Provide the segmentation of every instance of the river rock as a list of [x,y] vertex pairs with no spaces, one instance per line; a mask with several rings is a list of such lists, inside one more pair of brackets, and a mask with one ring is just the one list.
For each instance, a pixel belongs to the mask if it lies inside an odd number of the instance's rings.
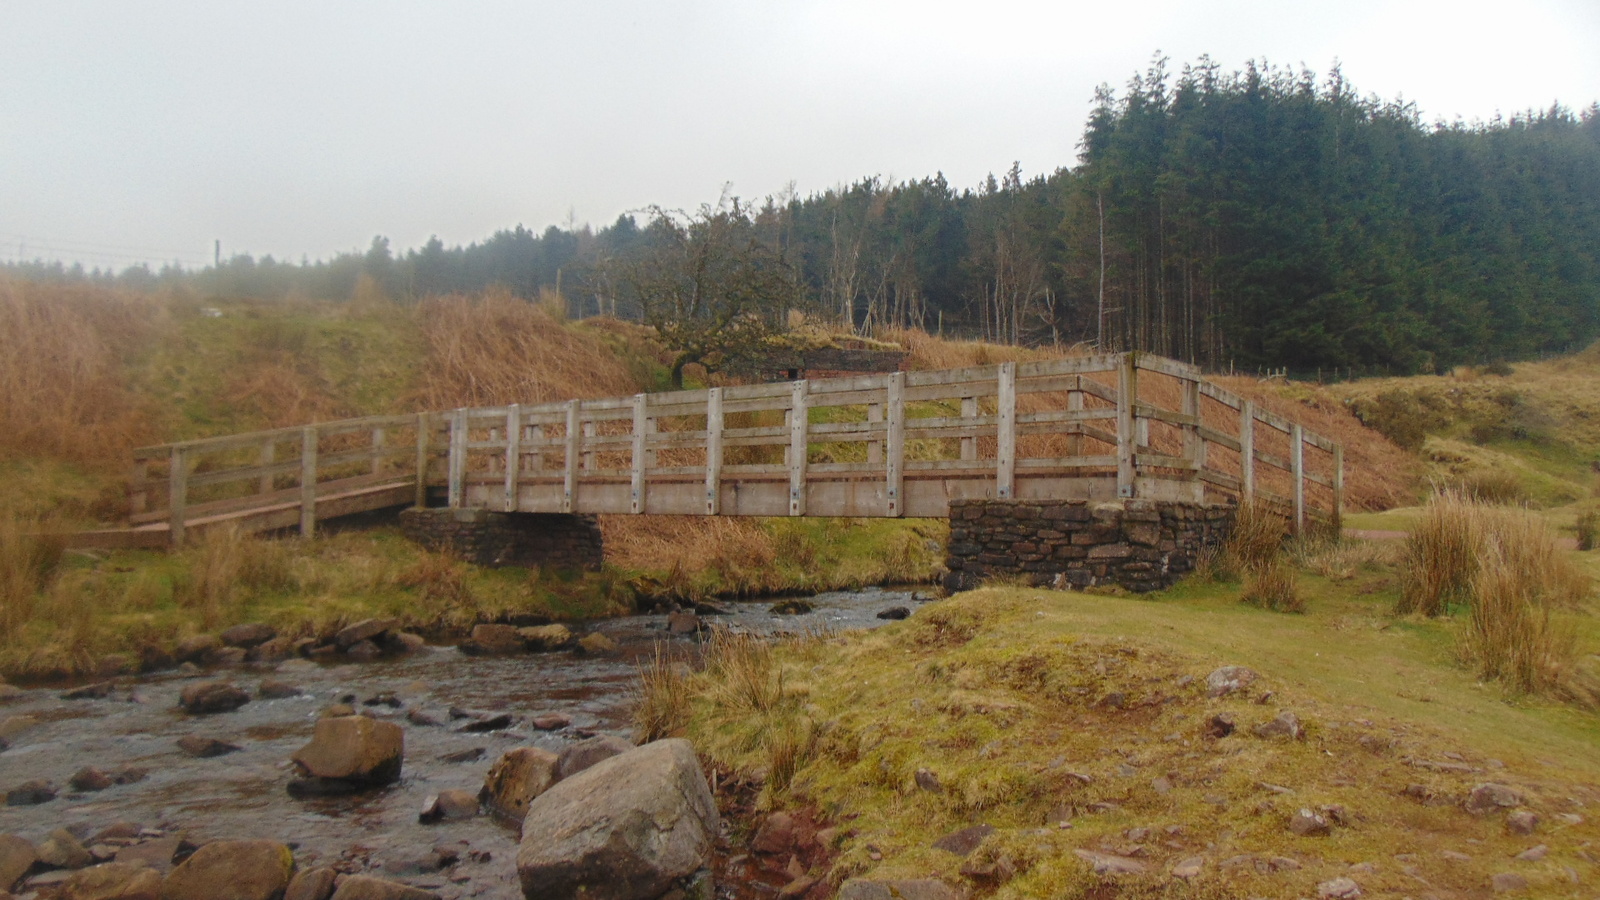
[[635,746],[625,739],[610,735],[598,735],[570,745],[562,750],[558,758],[558,779],[569,778],[603,760],[632,750]]
[[341,649],[346,649],[360,642],[376,640],[389,631],[397,629],[399,625],[398,620],[390,618],[370,618],[350,625],[338,631],[334,637],[334,643]]
[[267,642],[277,637],[276,629],[264,623],[257,622],[234,625],[221,632],[220,637],[222,643],[228,646],[248,649]]
[[372,641],[359,641],[344,650],[346,658],[354,662],[365,663],[374,661],[381,657],[382,651],[378,644]]
[[542,731],[554,731],[571,726],[572,718],[564,713],[552,712],[534,716],[530,721],[533,727]]
[[0,720],[0,737],[9,741],[13,740],[22,734],[35,728],[40,724],[36,717],[29,715],[13,715]]
[[798,615],[811,613],[814,608],[812,603],[804,599],[794,598],[778,602],[768,608],[771,613],[779,615]]
[[700,623],[697,614],[691,610],[677,610],[669,614],[667,624],[668,631],[673,634],[691,634],[697,632],[700,628]]
[[574,643],[574,635],[566,626],[559,624],[517,628],[517,632],[524,642],[527,650],[534,652],[551,652],[566,649]]
[[37,854],[33,845],[22,837],[11,834],[0,834],[0,891],[6,891],[31,868],[37,860]]
[[515,721],[515,717],[508,713],[501,713],[496,715],[473,719],[455,730],[459,733],[482,733],[502,730],[511,727]]
[[651,900],[705,864],[720,825],[714,801],[692,746],[684,739],[671,739],[653,742],[603,761],[545,791],[530,804],[517,855],[517,867],[525,898],[582,896],[589,900]]
[[10,703],[22,699],[25,693],[22,689],[8,683],[0,682],[0,703]]
[[288,660],[299,655],[297,647],[298,639],[291,638],[284,636],[278,636],[250,648],[247,653],[247,660],[251,662],[264,663],[275,663]]
[[285,844],[265,840],[226,840],[205,844],[165,877],[162,894],[163,900],[278,900],[286,890],[294,869],[293,854]]
[[504,624],[479,624],[474,627],[468,640],[463,642],[459,647],[462,652],[477,655],[504,655],[525,652],[527,648],[516,627]]
[[1222,696],[1240,691],[1256,681],[1259,676],[1252,670],[1246,667],[1233,665],[1220,667],[1208,674],[1206,681],[1208,695],[1214,697]]
[[163,882],[161,873],[149,868],[116,862],[110,862],[78,870],[64,882],[58,895],[59,900],[160,900]]
[[231,683],[223,681],[206,681],[185,686],[180,695],[180,706],[189,713],[199,715],[214,714],[234,711],[250,701],[249,694]]
[[73,790],[83,792],[91,792],[103,790],[113,786],[135,783],[144,779],[148,770],[129,766],[120,766],[106,771],[95,767],[86,767],[81,769],[72,776],[69,783]]
[[21,806],[38,805],[54,800],[59,792],[50,782],[39,780],[31,780],[7,791],[6,800],[8,806]]
[[965,893],[934,879],[896,880],[881,881],[857,878],[846,880],[841,886],[835,900],[965,900]]
[[97,699],[103,699],[111,695],[117,686],[114,681],[102,681],[63,692],[59,697],[66,700]]
[[452,790],[441,791],[426,798],[418,821],[424,824],[473,818],[478,815],[480,803],[477,796],[466,791]]
[[308,793],[387,784],[397,780],[401,772],[404,748],[404,731],[399,725],[365,716],[344,716],[317,719],[312,740],[292,756],[298,771],[308,783],[291,786],[291,792]]
[[172,654],[179,663],[197,663],[205,659],[207,655],[222,647],[223,643],[219,636],[208,634],[203,634],[182,639],[178,642]]
[[605,634],[597,631],[587,634],[578,640],[578,647],[588,654],[599,654],[615,652],[618,648],[617,643]]
[[238,666],[247,661],[248,652],[243,648],[224,646],[207,653],[203,660],[205,664],[212,666]]
[[260,699],[283,699],[300,696],[303,692],[298,686],[282,681],[274,679],[267,679],[258,684],[257,695]]
[[283,900],[328,900],[335,890],[335,883],[339,873],[331,867],[317,867],[311,869],[298,871],[288,885]]
[[418,652],[427,649],[427,640],[420,635],[409,632],[391,632],[385,645],[391,650],[398,653],[406,654]]
[[506,752],[491,766],[479,796],[492,813],[520,823],[526,816],[530,803],[549,789],[559,778],[559,757],[549,751],[536,747],[519,747]]
[[186,735],[176,741],[177,746],[186,754],[195,758],[211,758],[242,750],[240,746],[214,738],[195,735]]
[[330,900],[440,900],[440,895],[417,887],[361,875],[351,875],[342,880]]
[[79,869],[92,865],[93,859],[81,842],[70,832],[58,828],[50,833],[36,848],[38,860],[41,864],[60,869]]
[[876,618],[888,620],[902,620],[908,618],[911,614],[909,608],[902,606],[895,606],[880,611],[876,614]]

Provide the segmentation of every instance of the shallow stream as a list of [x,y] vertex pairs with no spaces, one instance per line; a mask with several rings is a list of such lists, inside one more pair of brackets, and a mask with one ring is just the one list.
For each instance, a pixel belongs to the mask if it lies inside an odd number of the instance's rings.
[[[34,806],[0,806],[0,833],[17,833],[37,843],[58,826],[91,834],[116,821],[183,834],[196,843],[219,838],[263,838],[288,842],[300,867],[332,864],[426,887],[446,897],[520,898],[514,866],[516,830],[486,817],[434,825],[419,824],[418,815],[428,795],[450,788],[477,792],[491,763],[506,749],[531,744],[558,752],[563,746],[596,732],[626,736],[638,669],[660,641],[691,653],[696,637],[668,635],[665,616],[634,616],[573,625],[575,632],[601,631],[619,645],[615,653],[588,656],[564,653],[475,658],[443,646],[391,661],[321,665],[304,660],[211,672],[252,692],[263,678],[289,682],[305,692],[296,698],[252,701],[233,713],[194,717],[177,708],[178,693],[192,679],[169,673],[137,678],[105,699],[65,700],[59,687],[32,689],[0,709],[0,720],[29,715],[40,723],[12,736],[10,749],[0,753],[0,792],[31,780],[47,780],[63,790],[57,800]],[[357,706],[405,727],[404,773],[397,785],[355,796],[296,799],[289,796],[290,755],[309,740],[319,709],[352,696]],[[846,630],[878,626],[877,613],[894,605],[915,608],[910,590],[871,589],[815,595],[812,614],[785,617],[769,613],[770,601],[727,604],[729,615],[704,618],[708,623],[763,633],[817,629]],[[149,770],[144,780],[94,793],[71,793],[67,781],[83,766],[111,769],[125,764]],[[471,720],[450,720],[451,707],[483,713],[512,713],[517,721],[505,730],[473,734],[456,730]],[[240,751],[208,759],[189,758],[174,743],[190,733],[240,744]],[[566,714],[573,724],[556,732],[538,731],[529,719],[549,712]],[[405,718],[417,706],[442,724],[418,727]],[[394,694],[405,707],[359,704],[384,693]],[[435,848],[446,848],[461,861],[440,871]],[[483,748],[477,760],[449,762],[443,756]]]

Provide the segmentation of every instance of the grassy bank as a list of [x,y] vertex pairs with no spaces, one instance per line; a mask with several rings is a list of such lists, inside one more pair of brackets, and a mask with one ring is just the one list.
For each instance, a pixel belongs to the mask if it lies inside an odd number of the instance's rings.
[[[729,644],[713,651],[707,674],[664,673],[647,691],[642,721],[658,732],[682,730],[714,763],[762,782],[766,808],[811,807],[840,829],[831,877],[936,878],[998,897],[1168,897],[1316,896],[1319,882],[1352,876],[1368,895],[1414,895],[1429,889],[1478,897],[1500,871],[1523,875],[1537,896],[1580,896],[1566,869],[1590,884],[1600,871],[1586,848],[1600,833],[1591,812],[1600,795],[1600,718],[1588,711],[1481,680],[1459,655],[1467,620],[1396,616],[1400,577],[1392,555],[1369,546],[1304,549],[1294,556],[1293,579],[1306,604],[1302,615],[1284,615],[1240,602],[1241,585],[1194,580],[1146,597],[1004,588],[985,588],[921,608],[912,619],[869,633],[798,640],[764,652]],[[1470,815],[1461,805],[1476,784],[1493,781],[1511,786],[1542,821],[1536,837],[1509,833],[1502,815]],[[1206,673],[1223,664],[1248,666],[1262,677],[1239,695],[1207,696]],[[981,822],[997,829],[966,859],[930,846],[941,836]],[[1101,875],[1075,849],[1132,857],[1144,874]],[[1305,730],[1301,738],[1257,736],[1252,729],[1291,712]],[[1288,825],[1302,807],[1329,820],[1329,835],[1299,837]],[[1585,605],[1560,614],[1581,622],[1585,654],[1600,647],[1593,611]],[[1537,843],[1549,848],[1541,860],[1513,858]],[[1234,733],[1217,737],[1216,716],[1232,717]],[[1172,868],[1198,860],[1198,875],[1175,877]]]

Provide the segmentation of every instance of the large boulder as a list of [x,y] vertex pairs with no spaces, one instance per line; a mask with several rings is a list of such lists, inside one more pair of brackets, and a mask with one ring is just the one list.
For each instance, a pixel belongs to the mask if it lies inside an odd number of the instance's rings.
[[163,883],[162,874],[153,869],[116,862],[109,862],[77,871],[63,883],[59,896],[60,900],[160,900]]
[[517,867],[525,897],[551,900],[582,897],[586,900],[652,900],[704,865],[720,825],[711,792],[690,743],[679,738],[653,742],[605,760],[547,790],[530,804],[517,857]]
[[328,900],[333,893],[339,872],[331,867],[317,867],[297,871],[286,890],[284,900]]
[[165,877],[162,894],[163,900],[277,900],[285,891],[295,870],[291,849],[284,844],[263,840],[215,841],[204,845]]
[[32,867],[37,859],[35,848],[28,840],[14,834],[0,834],[0,892],[6,891]]
[[400,778],[404,751],[404,731],[399,725],[365,716],[351,715],[318,719],[311,742],[296,752],[292,758],[304,781],[290,786],[293,793],[319,793],[387,784]]
[[223,681],[208,681],[188,685],[183,688],[180,695],[180,706],[189,713],[198,715],[222,713],[234,711],[250,701],[249,694],[231,683]]
[[515,748],[503,754],[489,770],[479,797],[493,814],[518,822],[524,821],[531,802],[550,788],[559,778],[559,758],[549,751],[532,746]]

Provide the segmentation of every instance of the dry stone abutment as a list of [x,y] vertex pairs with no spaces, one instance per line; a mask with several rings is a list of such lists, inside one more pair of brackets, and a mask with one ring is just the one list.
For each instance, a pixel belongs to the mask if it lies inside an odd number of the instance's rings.
[[1234,505],[1132,499],[1111,501],[970,499],[952,501],[944,586],[951,591],[973,589],[991,577],[1021,579],[1035,585],[1079,588],[1115,584],[1137,593],[1167,588],[1193,569],[1202,553],[1221,544],[1232,522]]

